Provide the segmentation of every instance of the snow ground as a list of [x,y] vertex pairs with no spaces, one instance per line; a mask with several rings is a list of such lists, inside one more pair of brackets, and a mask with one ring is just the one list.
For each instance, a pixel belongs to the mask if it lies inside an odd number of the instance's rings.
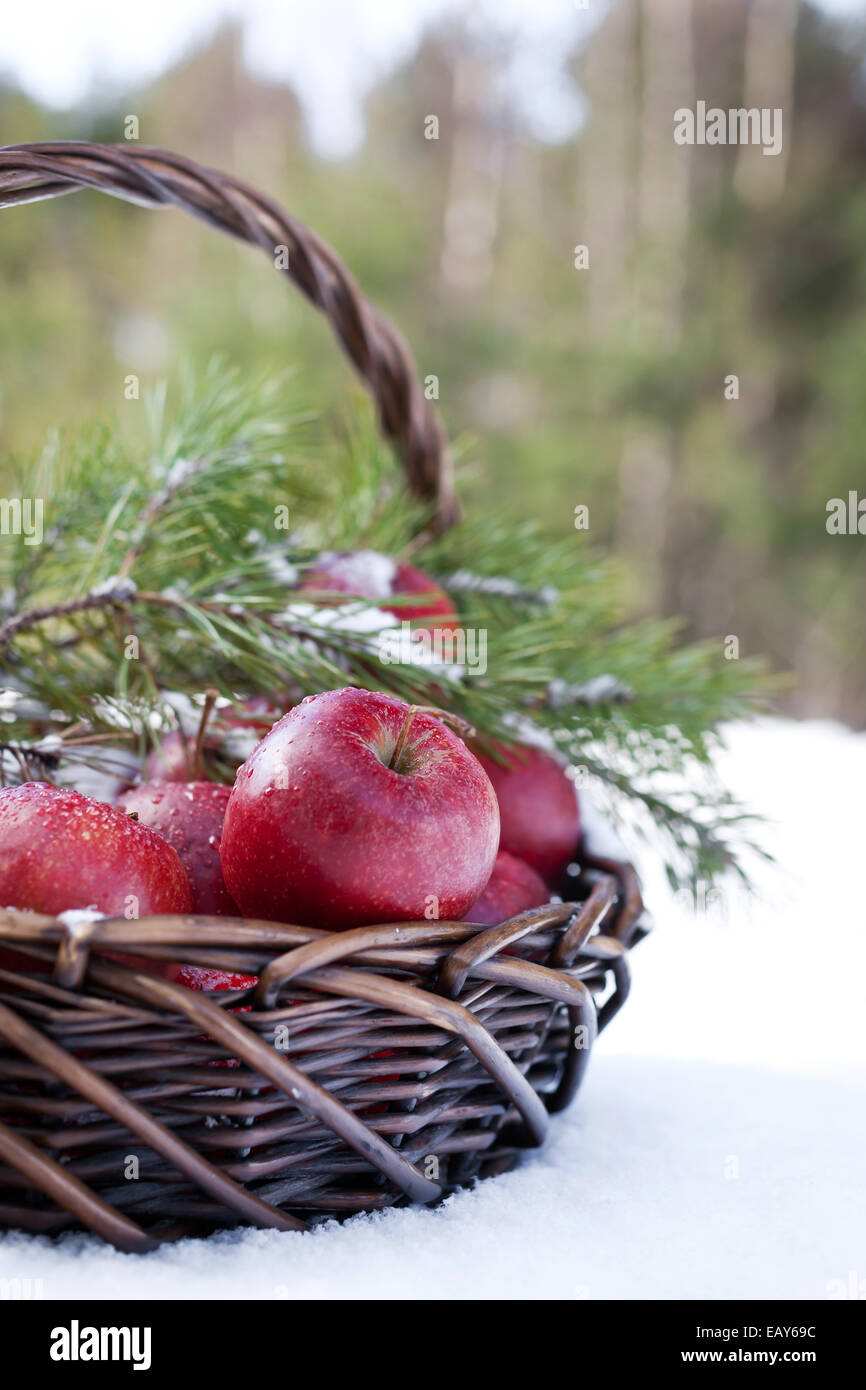
[[770,819],[761,837],[778,862],[758,869],[758,897],[750,903],[731,892],[698,920],[687,904],[672,898],[650,857],[641,864],[657,928],[635,953],[633,996],[596,1047],[584,1087],[569,1113],[554,1120],[548,1144],[513,1172],[453,1198],[439,1209],[388,1212],[304,1235],[246,1232],[182,1243],[147,1257],[122,1256],[85,1237],[59,1243],[10,1235],[0,1242],[0,1278],[40,1279],[45,1298],[408,1298],[826,1298],[866,1294],[866,1236],[862,1174],[866,1118],[866,1050],[863,1035],[866,916],[862,883],[866,738],[831,723],[766,722],[732,729],[721,771],[737,792]]

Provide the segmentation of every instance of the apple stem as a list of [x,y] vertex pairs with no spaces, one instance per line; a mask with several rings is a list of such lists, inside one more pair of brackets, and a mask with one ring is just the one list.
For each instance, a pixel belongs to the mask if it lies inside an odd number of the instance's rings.
[[399,764],[405,744],[409,729],[420,706],[410,705],[397,739],[392,755],[387,766],[393,770],[399,770]]
[[204,702],[198,728],[194,747],[192,763],[192,781],[198,781],[203,779],[203,751],[207,725],[219,694],[217,690],[210,688],[205,693]]
[[399,764],[405,745],[409,729],[416,714],[421,713],[430,715],[447,724],[452,725],[460,738],[464,740],[474,737],[476,730],[471,724],[460,716],[433,706],[419,705],[410,705],[396,742],[388,767],[394,770],[399,770]]
[[463,741],[475,737],[476,729],[470,722],[458,715],[440,708],[431,706],[413,706],[414,711],[428,714],[453,727],[455,731]]

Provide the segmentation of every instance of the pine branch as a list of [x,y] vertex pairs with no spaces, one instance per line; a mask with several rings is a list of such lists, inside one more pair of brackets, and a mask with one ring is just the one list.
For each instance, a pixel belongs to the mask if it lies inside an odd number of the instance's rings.
[[296,386],[287,382],[248,385],[216,364],[201,381],[186,380],[174,407],[161,390],[147,402],[150,442],[127,443],[119,430],[100,427],[46,453],[21,477],[20,492],[32,496],[35,480],[48,505],[50,542],[36,549],[11,536],[0,550],[0,588],[10,611],[0,626],[0,666],[5,684],[26,698],[5,711],[10,757],[32,766],[33,748],[51,730],[85,729],[89,738],[117,743],[119,719],[141,756],[166,728],[166,696],[174,691],[191,698],[211,687],[227,700],[263,692],[279,703],[345,684],[388,690],[415,704],[445,706],[489,737],[513,737],[514,715],[526,716],[562,755],[621,798],[640,805],[668,838],[672,873],[709,879],[734,863],[739,810],[720,788],[703,788],[700,798],[662,789],[676,776],[686,788],[696,766],[708,767],[720,724],[753,713],[775,688],[758,661],[725,661],[720,642],[679,647],[675,623],[627,623],[618,571],[575,536],[552,542],[528,524],[482,519],[465,523],[412,557],[448,588],[459,605],[463,630],[485,635],[486,667],[384,661],[382,642],[395,618],[369,599],[322,609],[296,584],[321,549],[378,549],[394,555],[408,549],[425,518],[407,497],[389,449],[378,441],[370,412],[361,406],[347,436],[336,441],[296,403]]

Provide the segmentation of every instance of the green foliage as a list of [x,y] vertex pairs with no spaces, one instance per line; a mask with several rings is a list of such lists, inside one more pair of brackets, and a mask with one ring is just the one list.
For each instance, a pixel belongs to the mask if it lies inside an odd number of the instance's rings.
[[[709,763],[721,722],[748,714],[773,688],[758,662],[725,660],[721,641],[678,647],[671,622],[627,623],[620,572],[592,551],[579,534],[552,543],[533,525],[477,516],[420,551],[411,542],[424,518],[407,496],[390,451],[378,441],[369,408],[361,403],[340,437],[324,429],[303,409],[291,379],[249,383],[215,363],[200,382],[188,377],[171,405],[160,387],[147,400],[150,440],[130,442],[113,426],[90,427],[66,444],[56,438],[17,479],[17,491],[46,501],[46,540],[38,547],[10,535],[0,548],[0,587],[8,614],[0,632],[0,665],[5,685],[27,697],[5,709],[6,743],[37,751],[53,733],[76,746],[117,742],[117,713],[143,753],[165,723],[168,692],[200,697],[210,688],[229,699],[260,692],[291,701],[318,690],[356,684],[452,710],[486,736],[515,738],[515,718],[527,720],[570,759],[577,778],[608,790],[616,807],[636,806],[666,833],[673,879],[710,878],[734,864],[742,812],[713,780]],[[404,551],[452,590],[464,627],[485,634],[487,669],[382,663],[375,634],[358,630],[356,620],[370,601],[338,609],[314,606],[292,590],[304,568],[324,548]]]
[[[582,50],[561,55],[586,103],[586,123],[555,147],[533,137],[512,104],[504,121],[497,94],[514,51],[473,20],[428,33],[419,48],[370,91],[363,143],[350,159],[325,163],[309,148],[298,103],[288,87],[261,81],[246,69],[240,30],[219,32],[139,93],[100,86],[90,102],[63,114],[42,109],[0,80],[3,140],[122,139],[125,112],[139,112],[143,142],[171,147],[262,188],[335,246],[369,297],[395,319],[418,355],[420,372],[440,377],[440,408],[451,432],[472,431],[489,444],[462,492],[471,506],[536,517],[550,538],[567,534],[574,503],[591,505],[593,542],[620,555],[640,612],[684,616],[690,636],[737,632],[744,652],[767,651],[774,664],[798,673],[785,704],[793,713],[834,715],[862,727],[866,705],[866,550],[859,537],[827,536],[825,503],[860,486],[866,407],[861,365],[866,347],[866,149],[863,80],[866,28],[799,3],[783,160],[759,160],[768,174],[784,166],[784,182],[767,201],[743,194],[735,148],[708,146],[675,152],[670,118],[688,89],[723,107],[750,105],[745,76],[760,69],[773,90],[784,91],[789,56],[762,25],[743,24],[744,5],[696,5],[693,41],[682,47],[651,37],[666,8],[614,0]],[[119,403],[128,371],[146,381],[188,359],[202,366],[217,347],[251,373],[288,360],[302,364],[307,396],[326,409],[343,400],[346,376],[327,326],[268,272],[262,257],[174,211],[143,211],[84,193],[0,213],[0,269],[4,286],[0,347],[0,428],[5,446],[26,452],[51,420],[79,424]],[[456,284],[446,271],[477,198],[490,241]],[[651,189],[681,191],[679,172],[689,191],[670,224],[646,203]],[[572,248],[577,240],[592,242],[589,273],[573,269]],[[441,116],[441,139],[424,140],[424,119],[432,111]],[[775,5],[767,22],[787,30],[787,6]],[[739,375],[739,400],[722,393],[729,372]],[[749,55],[748,44],[765,45],[769,58]],[[462,99],[467,70],[479,79]]]

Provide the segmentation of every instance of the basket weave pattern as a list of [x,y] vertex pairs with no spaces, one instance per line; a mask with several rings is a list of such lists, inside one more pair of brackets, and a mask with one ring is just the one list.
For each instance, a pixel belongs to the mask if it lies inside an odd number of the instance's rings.
[[[311,1220],[412,1201],[429,1202],[469,1180],[508,1169],[521,1148],[542,1143],[549,1113],[565,1107],[580,1084],[595,1036],[625,1001],[629,982],[627,946],[643,935],[636,882],[629,868],[586,858],[584,902],[538,907],[503,925],[479,930],[463,923],[406,923],[329,933],[309,928],[212,918],[159,918],[71,926],[33,913],[0,912],[0,945],[33,957],[33,970],[0,970],[0,1225],[40,1233],[84,1224],[124,1250],[146,1251],[158,1241],[238,1222],[300,1230]],[[134,954],[260,975],[257,988],[204,995],[103,956],[119,947]]]

